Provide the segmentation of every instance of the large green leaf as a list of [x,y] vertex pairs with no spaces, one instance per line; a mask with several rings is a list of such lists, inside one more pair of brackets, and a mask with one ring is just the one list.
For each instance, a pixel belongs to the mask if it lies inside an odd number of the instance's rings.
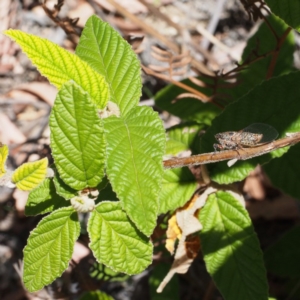
[[300,277],[299,267],[298,263],[300,259],[300,250],[299,246],[300,238],[300,226],[298,226],[293,228],[283,235],[279,240],[266,250],[264,256],[267,270],[281,277],[288,276],[298,278]]
[[204,207],[200,212],[199,219],[204,227],[200,233],[202,248],[207,269],[224,298],[232,300],[264,300],[268,299],[268,288],[262,253],[260,249],[259,243],[247,212],[241,204],[230,194],[226,192],[220,191],[215,194],[210,195]]
[[159,213],[165,213],[168,211],[176,209],[184,205],[190,199],[194,192],[197,186],[197,182],[196,182],[195,178],[187,167],[182,168],[168,170],[165,170],[162,183],[162,188],[160,194],[160,202]]
[[271,180],[274,186],[275,186],[294,197],[300,199],[300,186],[299,182],[300,176],[300,143],[290,148],[289,151],[280,158],[276,158],[264,166],[264,169],[268,176]]
[[28,239],[28,243],[24,249],[24,268],[23,281],[26,288],[31,292],[39,290],[50,283],[64,272],[63,271],[67,268],[72,255],[75,242],[79,236],[80,230],[77,213],[73,208],[69,207],[70,208],[63,208],[55,211],[43,219],[31,233]]
[[300,11],[300,4],[299,0],[266,0],[267,5],[271,8],[272,12],[277,15],[285,21],[288,25],[292,27],[298,31],[300,30],[300,17],[299,19]]
[[87,91],[98,108],[104,108],[106,105],[109,98],[109,87],[103,76],[92,69],[87,63],[83,61],[76,55],[71,53],[46,39],[42,38],[16,30],[8,30],[4,33],[17,42],[41,73],[43,75],[48,78],[49,81],[59,89],[63,86],[62,85],[70,80],[74,81],[86,91]]
[[[294,70],[294,59],[293,55],[295,50],[295,40],[292,32],[287,36],[284,42],[281,46],[277,58],[276,56],[275,66],[271,74],[268,73],[274,59],[274,55],[267,55],[266,57],[256,60],[257,56],[262,56],[272,51],[274,52],[277,47],[277,41],[266,22],[262,22],[262,23],[257,31],[248,41],[242,55],[242,61],[239,63],[243,63],[246,61],[255,61],[247,65],[247,66],[244,70],[239,73],[237,78],[238,84],[232,88],[225,90],[220,89],[217,91],[229,94],[235,100],[246,94],[250,90],[258,84],[262,82],[270,75],[274,77],[286,74]],[[273,15],[271,15],[266,19],[278,36],[282,36],[287,28],[286,24],[279,18]]]
[[[179,117],[184,120],[191,120],[210,125],[212,120],[222,111],[218,107],[210,103],[204,103],[197,99],[190,97],[181,98],[176,101],[174,101],[178,96],[184,93],[187,93],[187,91],[175,85],[171,84],[164,88],[159,91],[155,96],[155,101],[156,105],[162,109],[167,111],[174,115]],[[188,79],[182,80],[182,82],[208,95],[212,92],[208,89],[197,86]],[[207,80],[206,78],[202,78],[203,80]]]
[[[265,123],[274,127],[279,133],[279,137],[284,137],[286,133],[300,131],[300,103],[298,95],[300,94],[300,86],[298,83],[300,79],[300,72],[294,72],[288,75],[280,76],[264,82],[256,87],[242,98],[227,107],[222,114],[215,119],[211,126],[202,137],[201,144],[201,152],[209,152],[213,151],[213,144],[217,142],[214,137],[215,134],[226,131],[237,131],[242,129],[253,123]],[[262,156],[244,161],[239,161],[229,169],[226,162],[222,162],[208,165],[211,177],[215,181],[226,184],[244,179],[248,175],[250,171],[254,169],[258,163],[264,163],[275,157],[279,157],[288,150],[288,146]]]
[[148,107],[136,107],[129,112],[124,118],[118,118],[114,116],[104,119],[105,134],[107,141],[107,175],[111,183],[113,188],[121,202],[122,206],[126,211],[131,219],[141,231],[147,235],[150,235],[155,227],[159,204],[158,199],[163,171],[162,159],[165,149],[165,134],[162,122],[159,118],[158,114]]
[[[277,41],[266,22],[263,22],[257,31],[248,41],[242,55],[242,62],[255,59],[257,56],[265,54],[272,50],[276,49]],[[293,56],[295,49],[295,39],[292,31],[286,38],[279,51],[274,70],[272,75],[273,77],[281,75],[292,70],[294,61]],[[267,57],[249,65],[243,73],[242,78],[247,81],[247,84],[253,86],[266,78],[267,72],[273,59],[273,55],[268,55]],[[273,15],[271,15],[266,19],[278,36],[280,36],[284,34],[288,27],[281,19]]]
[[65,199],[57,194],[52,180],[47,178],[43,182],[42,184],[32,191],[30,192],[25,208],[25,216],[31,216],[40,214],[44,214],[65,206],[71,206],[70,202],[65,200]]
[[96,16],[91,16],[88,20],[83,31],[78,45],[76,49],[76,54],[85,61],[104,77],[109,84],[111,96],[110,100],[118,104],[122,114],[126,115],[139,101],[141,94],[141,89],[142,85],[141,80],[141,72],[140,63],[136,55],[129,44],[120,36],[118,32],[111,27],[108,23],[102,21]]
[[95,210],[91,213],[88,224],[88,230],[90,238],[90,246],[98,262],[106,265],[116,271],[132,274],[137,274],[144,270],[152,261],[152,253],[153,247],[149,239],[142,234],[131,221],[126,214],[121,208],[120,203],[116,202],[102,202],[96,206]]
[[95,105],[91,102],[89,94],[85,92],[74,82],[69,82],[63,86],[57,95],[50,117],[51,141],[52,152],[56,167],[63,181],[71,187],[75,189],[80,190],[86,187],[95,187],[101,180],[104,174],[105,144],[102,120],[98,117]]

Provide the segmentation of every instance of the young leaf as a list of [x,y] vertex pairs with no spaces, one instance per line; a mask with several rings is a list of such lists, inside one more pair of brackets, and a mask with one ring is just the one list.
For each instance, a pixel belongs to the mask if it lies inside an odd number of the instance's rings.
[[25,163],[20,166],[20,167],[16,169],[12,176],[12,182],[16,184],[17,188],[24,191],[29,191],[35,188],[40,184],[42,183],[46,176],[48,164],[48,160],[49,159],[45,158],[34,162]]
[[247,212],[241,204],[230,194],[226,192],[220,191],[215,194],[210,195],[204,207],[200,212],[199,219],[203,226],[203,230],[200,233],[202,248],[207,269],[225,299],[237,300],[246,299],[266,300],[268,296],[268,287],[266,277],[266,273],[263,263],[263,258],[258,241]]
[[[300,92],[300,86],[298,83],[300,79],[300,72],[294,72],[287,75],[277,77],[264,82],[256,87],[247,94],[226,108],[222,114],[215,119],[211,126],[202,137],[201,142],[201,152],[211,152],[213,149],[213,144],[217,142],[214,137],[215,134],[226,131],[239,131],[253,123],[265,123],[274,127],[279,133],[279,137],[284,137],[286,133],[300,131],[300,117],[299,113],[300,107],[298,96]],[[279,157],[287,151],[289,147],[285,147],[259,157],[244,161],[238,161],[236,164],[229,168],[226,162],[222,162],[208,165],[211,179],[221,184],[227,184],[244,179],[248,175],[250,171],[254,169],[258,163],[262,164],[267,162],[274,157]],[[245,149],[239,149],[236,151],[247,151],[246,147]]]
[[165,134],[163,126],[158,114],[148,107],[136,107],[129,112],[124,118],[110,117],[104,120],[105,133],[107,141],[107,175],[111,183],[113,188],[121,202],[122,206],[126,211],[131,219],[141,231],[147,235],[151,234],[156,224],[156,220],[158,211],[158,199],[162,176],[163,172],[162,159],[165,149]]
[[299,32],[300,30],[300,21],[299,17],[300,13],[300,5],[299,1],[291,0],[287,0],[283,1],[279,0],[266,0],[267,5],[269,6],[273,13],[277,15],[284,20],[287,24],[295,29]]
[[102,21],[96,16],[91,16],[88,20],[83,31],[78,45],[76,49],[76,53],[81,59],[85,61],[104,77],[109,84],[111,97],[110,101],[115,102],[119,107],[123,115],[126,115],[131,109],[137,105],[141,94],[141,89],[142,85],[141,80],[141,72],[140,63],[130,45],[120,36],[118,32],[107,23]]
[[30,192],[25,208],[25,216],[32,216],[40,214],[44,214],[65,206],[70,206],[70,202],[67,201],[56,193],[55,188],[53,181],[47,178],[37,188]]
[[69,82],[64,85],[57,95],[50,117],[51,141],[52,154],[58,171],[62,180],[71,187],[77,190],[80,190],[86,187],[95,187],[101,180],[104,174],[105,144],[102,121],[98,116],[95,105],[91,101],[90,96],[85,92],[74,82]]
[[9,151],[8,146],[6,145],[2,145],[0,142],[0,178],[6,171],[6,170],[5,166]]
[[105,107],[109,98],[109,87],[103,76],[92,69],[87,63],[83,61],[76,55],[71,53],[46,39],[22,32],[22,31],[9,29],[4,33],[19,44],[22,49],[27,55],[42,74],[54,85],[59,89],[61,88],[63,84],[71,80],[75,82],[91,95],[91,97],[96,106],[101,109]]
[[28,239],[28,243],[24,249],[24,269],[23,282],[28,291],[33,292],[41,289],[46,285],[50,284],[53,280],[60,276],[67,267],[72,255],[75,242],[80,234],[80,228],[77,212],[70,207],[68,208],[63,208],[55,211],[41,220],[37,227],[32,231]]
[[144,270],[152,261],[152,253],[153,247],[151,243],[135,226],[130,220],[126,214],[121,208],[120,203],[116,202],[102,202],[96,206],[95,210],[91,213],[88,224],[88,230],[91,242],[90,246],[98,262],[106,265],[116,271],[123,272],[129,274],[137,274]]
[[185,168],[181,168],[176,169],[166,170],[165,171],[163,176],[162,187],[160,194],[160,204],[159,213],[165,213],[168,211],[173,210],[185,204],[190,198],[193,194],[196,188],[197,184],[194,177],[190,171],[186,166]]
[[290,150],[279,159],[277,158],[269,162],[268,164],[264,165],[264,169],[270,180],[272,181],[273,185],[279,188],[290,195],[298,199],[300,198],[300,185],[297,184],[300,174],[300,167],[299,169],[300,161],[300,155],[299,157],[300,149],[300,143],[288,149]]

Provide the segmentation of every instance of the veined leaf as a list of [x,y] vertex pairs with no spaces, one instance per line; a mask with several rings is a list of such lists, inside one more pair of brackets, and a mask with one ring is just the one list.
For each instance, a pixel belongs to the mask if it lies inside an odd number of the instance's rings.
[[55,211],[41,220],[37,227],[32,231],[28,239],[28,243],[24,249],[24,268],[23,281],[26,288],[31,292],[32,292],[42,289],[45,285],[49,284],[55,279],[62,274],[67,267],[72,255],[75,242],[79,236],[80,230],[77,213],[73,208],[69,207],[70,208],[63,208]]
[[146,107],[136,107],[129,112],[124,118],[110,117],[104,120],[105,133],[107,142],[107,175],[115,192],[120,200],[123,207],[131,219],[141,231],[147,235],[151,234],[156,224],[156,220],[158,211],[158,197],[161,186],[161,181],[163,172],[162,159],[165,149],[165,134],[162,122],[159,118],[157,113],[150,108]]
[[162,188],[160,194],[160,207],[159,209],[160,213],[165,213],[168,211],[173,210],[180,207],[186,203],[190,198],[193,194],[196,188],[197,183],[194,177],[188,168],[184,166],[184,168],[165,170],[162,183]]
[[152,261],[152,253],[153,247],[149,239],[140,232],[130,220],[126,214],[121,208],[120,203],[116,202],[102,202],[96,206],[95,210],[91,213],[88,224],[88,230],[91,242],[90,246],[98,262],[106,265],[116,271],[132,274],[137,274],[144,270]]
[[47,178],[37,188],[30,192],[25,208],[25,216],[32,216],[40,214],[44,214],[65,206],[70,206],[70,202],[67,201],[56,193],[54,184],[52,180]]
[[[285,137],[286,133],[300,131],[300,117],[299,113],[300,107],[300,103],[298,97],[300,93],[300,86],[298,83],[300,79],[300,72],[294,72],[287,75],[277,77],[264,82],[256,87],[247,94],[227,107],[222,114],[217,117],[213,122],[211,127],[206,131],[201,140],[201,153],[209,152],[213,151],[213,145],[216,141],[214,137],[215,134],[226,131],[239,131],[253,123],[265,123],[274,127],[279,133],[280,138]],[[259,157],[243,161],[239,161],[229,169],[226,162],[222,162],[208,165],[211,179],[221,184],[227,184],[244,179],[248,175],[250,171],[254,169],[258,163],[263,164],[275,157],[279,157],[287,151],[289,147],[285,147]],[[246,149],[237,151],[248,151]]]
[[2,145],[0,142],[0,178],[6,171],[5,166],[9,151],[8,146],[6,145]]
[[76,54],[85,61],[104,77],[109,84],[110,88],[111,101],[115,102],[119,107],[123,115],[125,115],[134,107],[138,104],[141,93],[141,89],[142,85],[141,80],[141,69],[139,60],[129,44],[120,36],[118,32],[111,27],[108,23],[102,21],[96,16],[91,16],[88,20],[81,35],[79,43],[76,49]]
[[89,93],[94,103],[101,109],[105,107],[109,98],[109,87],[103,76],[92,69],[87,63],[83,61],[76,55],[71,53],[46,39],[22,32],[23,31],[9,29],[4,33],[15,41],[16,41],[38,69],[49,81],[59,89],[61,88],[63,84],[71,80],[75,82]]
[[15,183],[17,188],[24,191],[29,191],[35,188],[40,184],[42,183],[46,176],[48,164],[48,158],[44,158],[42,159],[34,162],[30,162],[22,164],[19,168],[16,169],[12,176],[12,182]]
[[92,102],[89,95],[85,92],[74,82],[69,82],[63,86],[57,95],[50,117],[51,141],[52,154],[54,158],[56,167],[62,180],[71,187],[77,190],[80,190],[86,187],[95,187],[101,180],[104,174],[105,144],[102,121],[97,114],[96,107]]
[[291,0],[287,0],[283,1],[279,0],[266,0],[267,5],[268,5],[274,14],[275,14],[284,20],[287,24],[295,29],[299,32],[300,30],[300,21],[299,17],[300,13],[300,3],[299,1]]
[[204,227],[200,233],[202,248],[207,269],[225,299],[238,300],[250,300],[254,299],[259,300],[264,300],[268,299],[268,288],[262,253],[260,249],[259,243],[247,212],[241,204],[230,194],[226,192],[220,191],[215,194],[210,195],[204,207],[200,211],[199,219]]

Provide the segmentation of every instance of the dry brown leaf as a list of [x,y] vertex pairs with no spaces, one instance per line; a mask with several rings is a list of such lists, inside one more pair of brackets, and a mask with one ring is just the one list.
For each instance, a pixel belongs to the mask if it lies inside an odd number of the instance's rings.
[[[57,89],[53,86],[48,83],[44,82],[32,82],[30,83],[22,84],[17,87],[17,90],[23,91],[35,96],[36,97],[44,101],[50,105],[51,106],[53,106],[55,98],[57,93]],[[13,98],[16,96],[13,94],[11,94],[11,97]]]
[[[129,11],[130,13],[135,14],[144,13],[144,14],[148,12],[148,11],[147,7],[142,4],[137,0],[115,0],[115,2],[121,5]],[[114,6],[106,0],[95,0],[95,2],[102,6],[105,9],[111,12],[116,12],[116,10]]]
[[68,17],[72,19],[79,18],[77,25],[81,27],[85,27],[84,26],[89,17],[95,13],[95,12],[92,6],[87,2],[80,2],[76,7],[68,12]]
[[[243,196],[237,192],[226,187],[226,189],[221,188],[221,186],[216,185],[214,186],[210,186],[200,195],[195,195],[191,201],[187,203],[184,207],[177,210],[176,215],[177,225],[175,224],[173,219],[169,224],[173,227],[170,230],[170,240],[168,240],[168,247],[172,249],[172,245],[174,247],[176,233],[179,240],[178,246],[176,250],[173,263],[170,270],[159,286],[157,290],[158,293],[162,292],[167,283],[169,282],[175,273],[183,274],[187,272],[194,259],[197,255],[200,248],[200,240],[198,236],[194,236],[193,234],[201,230],[202,226],[198,218],[198,214],[200,210],[204,205],[209,195],[214,193],[221,189],[232,194],[245,208],[245,202]],[[178,234],[177,226],[181,230],[181,234]],[[171,241],[171,233],[175,233],[172,237]]]
[[[162,292],[167,283],[168,283],[176,272],[182,274],[186,273],[194,259],[194,251],[187,247],[186,240],[188,236],[202,229],[202,226],[198,219],[195,215],[204,205],[208,196],[212,193],[216,192],[218,190],[213,187],[208,187],[200,196],[196,195],[193,199],[182,208],[177,210],[176,215],[177,223],[181,231],[181,236],[179,240],[178,246],[175,254],[174,261],[169,272],[159,286],[157,290],[158,293]],[[174,224],[172,228],[175,228]],[[190,254],[193,253],[193,255]]]
[[26,137],[25,136],[4,113],[0,113],[0,139],[3,144],[20,144],[25,142],[26,141]]

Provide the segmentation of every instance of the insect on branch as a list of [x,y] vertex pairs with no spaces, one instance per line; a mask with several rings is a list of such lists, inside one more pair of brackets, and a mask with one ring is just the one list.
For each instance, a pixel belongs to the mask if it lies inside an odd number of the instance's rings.
[[173,168],[177,168],[185,166],[192,166],[204,164],[213,163],[226,160],[236,159],[241,160],[245,160],[268,153],[270,152],[287,146],[291,146],[299,142],[300,142],[300,132],[290,134],[286,137],[277,140],[270,143],[264,144],[260,146],[249,148],[244,148],[236,150],[228,150],[217,152],[213,152],[181,158],[174,158],[167,160],[163,162],[165,169]]

